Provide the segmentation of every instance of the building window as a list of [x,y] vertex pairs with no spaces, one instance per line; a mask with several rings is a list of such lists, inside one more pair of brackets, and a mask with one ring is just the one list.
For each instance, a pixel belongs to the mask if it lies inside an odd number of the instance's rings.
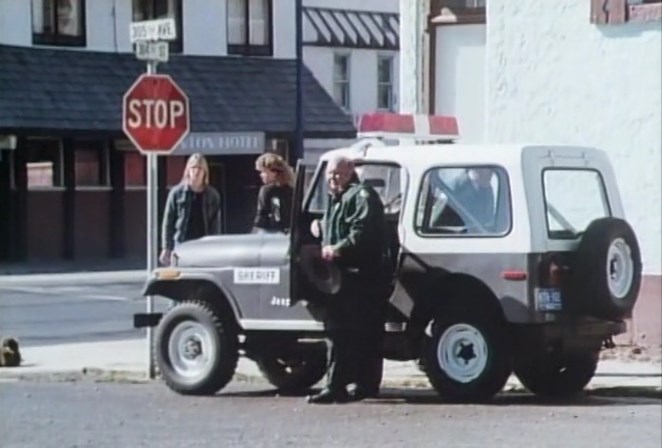
[[334,57],[333,82],[333,93],[335,102],[347,111],[349,111],[351,107],[350,86],[350,56],[347,54],[336,54]]
[[74,154],[75,164],[75,185],[78,187],[105,187],[110,185],[109,178],[109,154],[108,149],[104,142],[98,141],[77,141],[75,144]]
[[486,0],[431,0],[431,23],[450,25],[457,24],[467,24],[486,23]]
[[591,0],[591,23],[598,24],[620,24],[628,22],[653,22],[662,20],[662,0]]
[[272,41],[272,32],[273,28],[272,17],[272,0],[228,0],[227,6],[228,54],[237,55],[269,56],[273,54]]
[[63,165],[62,150],[60,140],[54,139],[28,139],[27,161],[26,165],[27,175],[27,185],[28,189],[38,189],[63,187]]
[[169,48],[172,53],[181,53],[183,50],[183,37],[182,14],[182,0],[133,0],[133,8],[132,21],[138,21],[169,18],[174,18],[177,34],[177,38],[173,41],[169,43]]
[[377,108],[381,110],[394,111],[393,69],[393,56],[378,56],[378,68],[377,91]]
[[184,172],[187,156],[168,156],[166,159],[166,186],[169,187],[175,186],[181,182]]
[[37,45],[86,46],[85,17],[84,0],[32,0],[32,16],[33,44]]
[[124,179],[126,187],[146,187],[147,184],[146,179],[147,175],[146,166],[146,157],[144,156],[136,150],[124,151]]

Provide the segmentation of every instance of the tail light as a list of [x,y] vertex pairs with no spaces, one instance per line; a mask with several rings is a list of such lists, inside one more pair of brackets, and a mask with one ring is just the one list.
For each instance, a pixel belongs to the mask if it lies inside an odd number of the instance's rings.
[[540,263],[539,270],[539,282],[541,287],[552,288],[560,288],[563,283],[564,272],[565,270],[564,266],[558,258],[554,256],[547,258],[543,258]]

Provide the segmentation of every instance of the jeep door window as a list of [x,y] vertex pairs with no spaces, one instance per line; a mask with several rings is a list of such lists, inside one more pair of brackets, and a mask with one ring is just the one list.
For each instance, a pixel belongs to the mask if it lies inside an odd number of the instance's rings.
[[543,174],[543,186],[546,210],[546,219],[548,235],[552,239],[574,239],[581,235],[593,220],[610,216],[611,214],[602,178],[597,171],[586,169],[544,169]]
[[502,236],[509,232],[511,219],[510,198],[507,176],[504,168],[493,166],[436,167],[425,174],[420,192],[416,225],[417,230],[424,235]]

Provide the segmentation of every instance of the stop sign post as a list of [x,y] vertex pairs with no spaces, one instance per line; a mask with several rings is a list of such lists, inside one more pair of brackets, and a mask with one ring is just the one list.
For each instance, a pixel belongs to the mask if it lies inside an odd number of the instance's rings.
[[[167,42],[176,38],[176,29],[174,19],[164,19],[131,23],[130,28],[130,38],[135,47],[137,59],[146,60],[146,74],[141,75],[124,95],[122,109],[122,123],[123,131],[141,153],[147,156],[147,272],[149,277],[157,265],[157,187],[158,173],[157,156],[171,153],[187,135],[190,127],[189,114],[189,102],[186,95],[168,75],[156,75],[157,63],[168,61],[168,51]],[[153,334],[152,327],[147,327],[147,374],[149,378],[155,378]],[[154,308],[153,296],[147,296],[147,313],[153,313]]]

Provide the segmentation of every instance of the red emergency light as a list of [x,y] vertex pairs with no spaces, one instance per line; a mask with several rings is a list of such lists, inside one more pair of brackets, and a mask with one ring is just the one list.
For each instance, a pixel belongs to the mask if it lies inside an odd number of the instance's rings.
[[435,115],[401,114],[391,113],[368,113],[358,117],[357,124],[357,134],[358,138],[371,137],[380,137],[403,138],[418,140],[454,140],[459,138],[459,130],[457,121],[455,117]]

